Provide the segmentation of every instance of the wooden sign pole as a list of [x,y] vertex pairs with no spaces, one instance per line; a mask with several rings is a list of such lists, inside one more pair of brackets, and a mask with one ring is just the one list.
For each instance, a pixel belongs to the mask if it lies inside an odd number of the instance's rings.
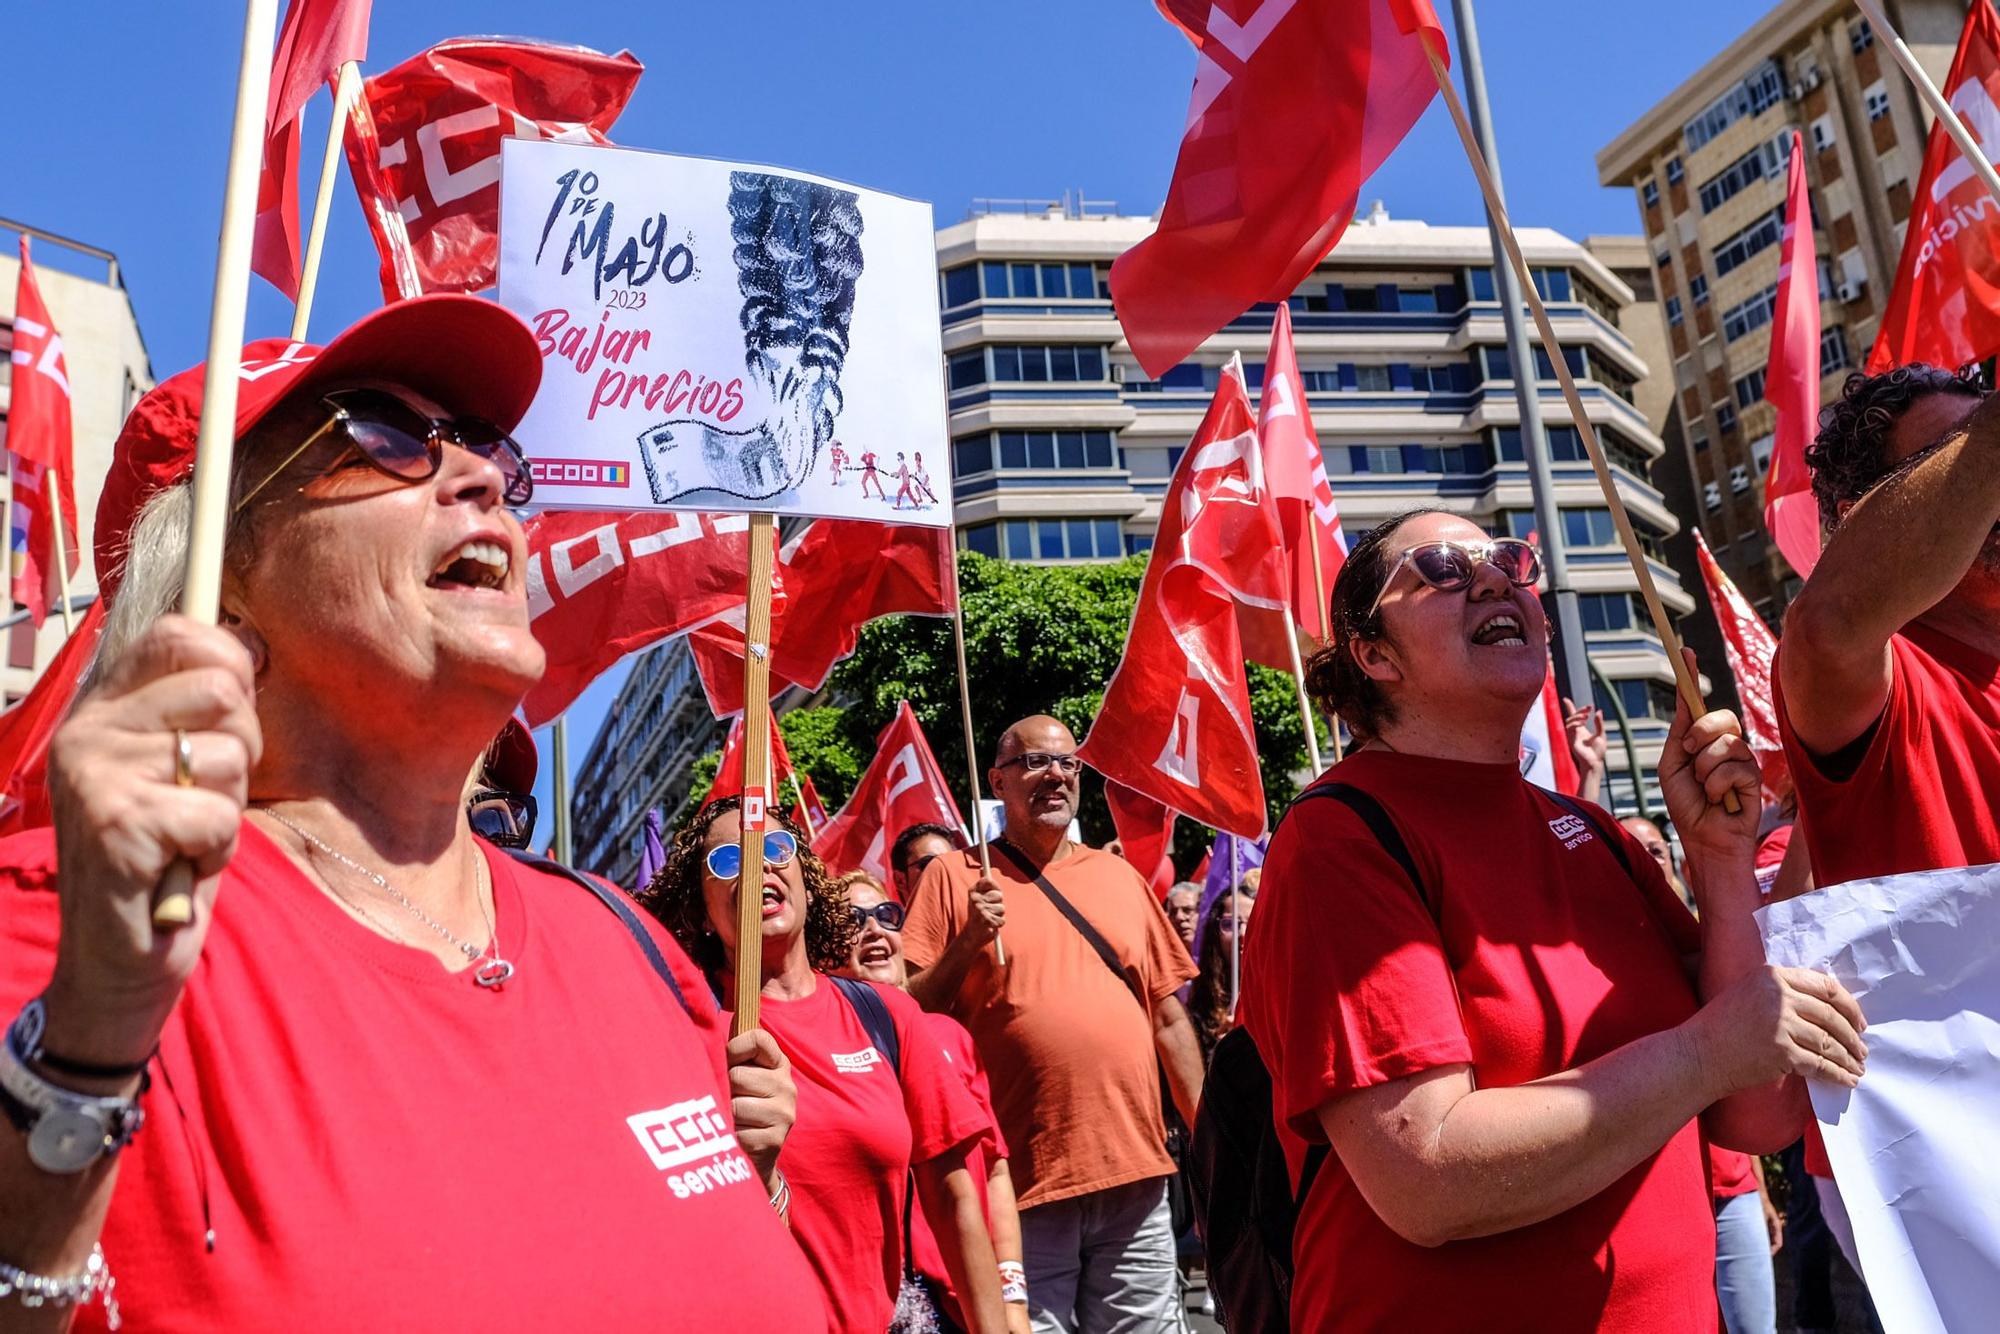
[[334,88],[332,111],[321,171],[318,182],[311,225],[303,257],[299,292],[290,333],[293,342],[305,342],[322,256],[325,236],[349,108],[361,94],[358,62],[348,61],[340,66]]
[[[769,669],[772,591],[776,532],[774,515],[754,512],[749,517],[749,573],[745,615],[743,790],[740,825],[741,868],[737,884],[737,934],[732,1035],[758,1027],[762,964],[762,892],[764,869],[764,837],[770,825]],[[750,737],[763,737],[763,744],[749,744]]]
[[[983,815],[979,805],[981,790],[971,708],[963,614],[962,592],[960,588],[956,542],[954,537],[950,551],[950,572],[953,605],[952,620],[961,708],[961,719],[967,767],[969,797],[972,804],[972,827],[977,843],[983,875],[991,877],[991,860]],[[996,962],[1003,969],[1008,964],[1001,936],[996,932],[994,943]]]
[[[247,0],[215,279],[193,482],[193,502],[188,556],[181,612],[197,622],[212,625],[217,621],[232,464],[242,341],[250,278],[250,262],[278,0]],[[171,865],[154,900],[154,927],[170,930],[193,920],[193,866],[185,861]]]
[[68,568],[67,541],[61,506],[61,478],[53,466],[44,471],[48,492],[53,528],[53,553],[57,566],[61,614],[66,638],[74,633],[74,624],[71,606],[70,573]]
[[[1441,54],[1425,36],[1425,50],[1434,75],[1481,188],[1490,215],[1517,276],[1540,339],[1560,385],[1574,425],[1584,445],[1656,633],[1668,655],[1680,693],[1692,716],[1699,717],[1707,711],[1699,684],[1686,663],[1625,504],[1612,475],[1527,264],[1497,188]],[[1724,808],[1733,814],[1742,808],[1733,789],[1724,795]],[[1643,779],[1634,773],[1635,788]]]

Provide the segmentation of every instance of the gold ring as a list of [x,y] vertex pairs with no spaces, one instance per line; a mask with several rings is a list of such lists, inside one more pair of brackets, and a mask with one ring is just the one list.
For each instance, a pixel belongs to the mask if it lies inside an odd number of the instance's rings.
[[192,787],[195,782],[192,745],[186,730],[176,728],[175,732],[174,779],[176,785],[180,787]]

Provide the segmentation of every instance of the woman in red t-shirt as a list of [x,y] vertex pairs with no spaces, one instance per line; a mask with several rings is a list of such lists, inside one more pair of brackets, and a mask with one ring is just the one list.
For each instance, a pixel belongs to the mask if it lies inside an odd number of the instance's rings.
[[[996,1261],[967,1158],[990,1124],[967,1090],[914,1002],[895,988],[865,985],[893,1026],[896,1052],[883,1052],[862,1012],[867,1000],[850,997],[824,975],[846,968],[857,929],[854,912],[799,830],[779,815],[781,826],[765,834],[760,1021],[789,1059],[797,1089],[797,1116],[778,1160],[789,1189],[791,1229],[824,1288],[835,1330],[879,1334],[922,1289],[906,1294],[905,1230],[911,1179],[924,1215],[941,1240],[945,1263],[972,1329],[982,1334],[1006,1334]],[[741,801],[733,797],[710,803],[679,830],[664,868],[646,891],[645,903],[722,991],[735,967]]]
[[1758,771],[1730,716],[1678,714],[1658,774],[1703,912],[1699,929],[1644,851],[1593,806],[1568,807],[1525,781],[1518,768],[1520,727],[1542,691],[1548,653],[1535,550],[1436,509],[1392,518],[1355,544],[1332,592],[1333,643],[1313,659],[1308,685],[1355,733],[1357,748],[1324,779],[1371,797],[1396,835],[1387,841],[1341,795],[1301,800],[1273,833],[1245,967],[1241,1019],[1272,1073],[1274,1106],[1296,1176],[1313,1144],[1324,1157],[1301,1205],[1294,1247],[1293,1328],[1317,1330],[1610,1330],[1710,1334],[1716,1329],[1713,1228],[1696,1117],[1727,1147],[1763,1152],[1789,1142],[1807,1111],[1800,1073],[1853,1084],[1862,1067],[1859,1008],[1824,974],[1765,967],[1753,920]]

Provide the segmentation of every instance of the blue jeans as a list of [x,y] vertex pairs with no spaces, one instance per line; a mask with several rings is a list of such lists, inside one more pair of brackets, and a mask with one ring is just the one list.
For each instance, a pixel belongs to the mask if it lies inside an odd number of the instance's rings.
[[1718,1298],[1728,1334],[1775,1334],[1775,1288],[1773,1264],[1760,1193],[1754,1190],[1716,1202],[1717,1255],[1716,1276]]

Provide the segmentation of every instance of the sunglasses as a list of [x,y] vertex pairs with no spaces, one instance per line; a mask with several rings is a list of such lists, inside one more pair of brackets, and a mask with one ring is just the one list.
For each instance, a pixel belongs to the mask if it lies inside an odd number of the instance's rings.
[[236,503],[237,513],[325,435],[333,435],[346,446],[339,458],[358,451],[369,464],[400,481],[419,482],[434,476],[441,465],[444,445],[452,444],[496,465],[504,478],[503,501],[510,506],[526,505],[533,495],[533,483],[525,452],[507,433],[491,423],[471,416],[448,420],[431,418],[394,394],[370,388],[328,392],[321,401],[331,417]]
[[884,931],[899,932],[905,922],[905,910],[899,903],[886,901],[871,908],[850,906],[857,927],[865,930],[868,922],[872,918]]
[[1503,538],[1483,543],[1440,541],[1421,544],[1404,551],[1383,583],[1364,620],[1372,620],[1403,567],[1410,566],[1427,586],[1443,591],[1459,591],[1471,586],[1479,563],[1490,563],[1516,588],[1531,588],[1541,576],[1541,563],[1536,549],[1523,539]]
[[[726,843],[711,849],[705,857],[705,864],[709,873],[718,880],[729,881],[737,879],[742,869],[742,851],[739,843]],[[785,830],[766,832],[763,844],[765,865],[774,868],[781,868],[791,863],[797,855],[797,844],[793,835]]]
[[1079,773],[1083,763],[1076,753],[1059,754],[1040,752],[1026,752],[1000,763],[997,767],[1002,769],[1019,765],[1030,773],[1041,773],[1054,765],[1065,777]]
[[475,791],[468,804],[468,817],[474,832],[496,846],[512,849],[524,849],[529,846],[537,816],[537,804],[531,794],[481,788]]

